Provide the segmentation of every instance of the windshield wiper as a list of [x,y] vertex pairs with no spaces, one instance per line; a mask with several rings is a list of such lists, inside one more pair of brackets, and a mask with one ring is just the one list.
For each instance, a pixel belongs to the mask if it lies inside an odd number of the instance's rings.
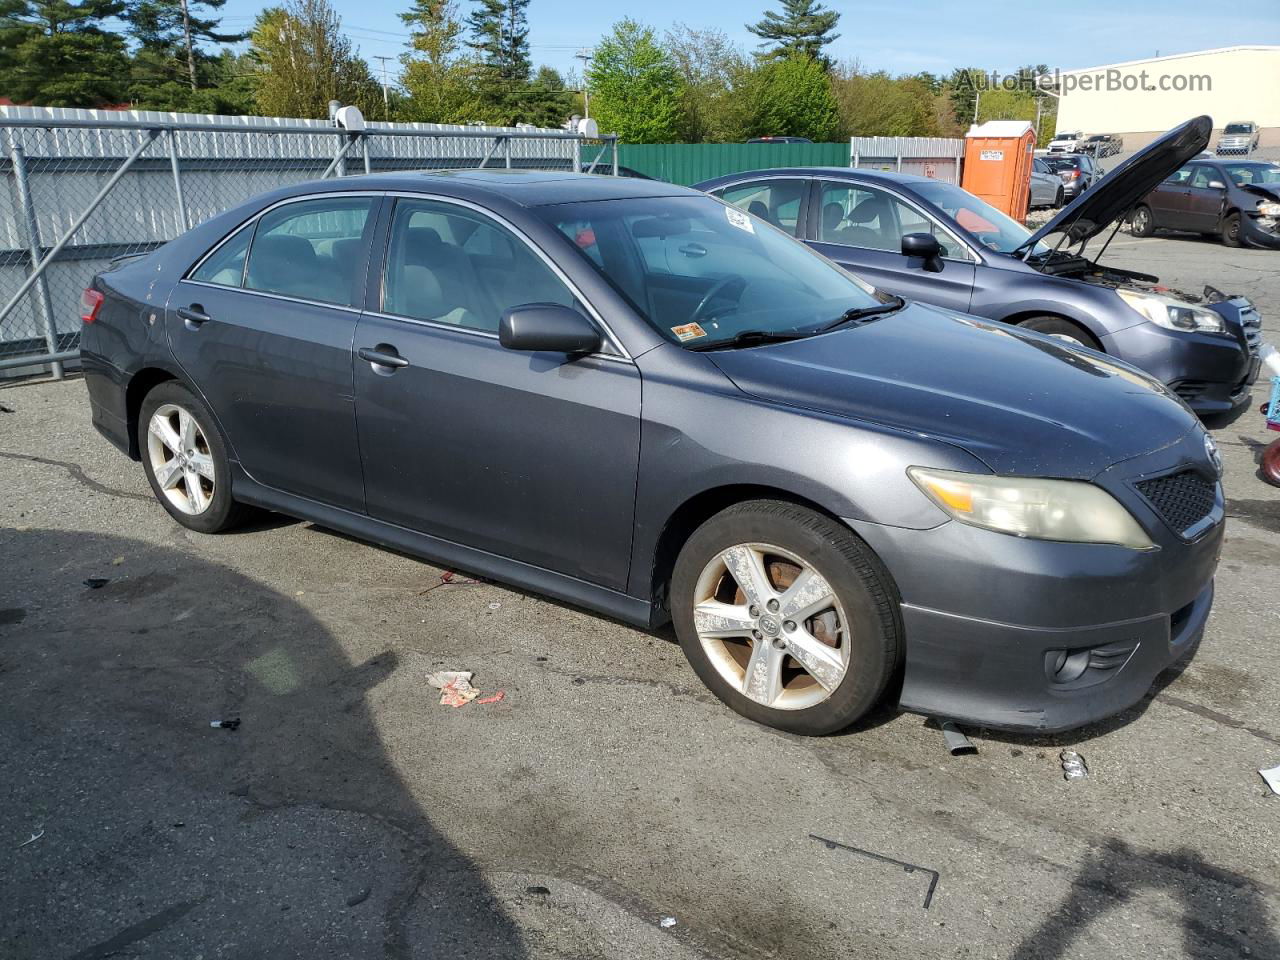
[[821,333],[826,332],[847,324],[894,312],[903,308],[906,302],[904,299],[895,295],[891,300],[885,303],[870,307],[851,308],[831,322],[819,328],[816,332]]
[[694,345],[686,348],[695,351],[705,351],[736,347],[795,340],[803,338],[809,334],[791,331],[785,332],[751,329],[739,332],[731,338],[704,345]]

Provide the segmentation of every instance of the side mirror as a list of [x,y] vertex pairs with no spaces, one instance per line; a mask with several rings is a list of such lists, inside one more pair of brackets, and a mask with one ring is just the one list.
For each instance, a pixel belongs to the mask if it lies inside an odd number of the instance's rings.
[[548,303],[531,303],[510,308],[503,313],[499,327],[499,343],[508,349],[534,352],[552,352],[579,354],[595,352],[602,346],[601,334],[591,321],[574,309],[560,304]]
[[1225,190],[1227,186],[1222,182],[1218,180],[1213,180],[1208,183],[1208,187],[1211,189],[1216,189]]
[[930,233],[917,232],[904,234],[901,239],[901,252],[904,257],[924,259],[923,267],[925,271],[936,273],[943,271],[942,252],[941,245],[935,236]]

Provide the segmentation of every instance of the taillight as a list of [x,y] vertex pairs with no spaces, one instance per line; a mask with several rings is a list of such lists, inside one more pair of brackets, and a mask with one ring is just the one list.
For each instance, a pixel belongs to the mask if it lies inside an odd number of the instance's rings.
[[82,292],[81,305],[82,309],[81,318],[85,324],[90,324],[95,322],[104,299],[103,293],[91,288],[87,288]]

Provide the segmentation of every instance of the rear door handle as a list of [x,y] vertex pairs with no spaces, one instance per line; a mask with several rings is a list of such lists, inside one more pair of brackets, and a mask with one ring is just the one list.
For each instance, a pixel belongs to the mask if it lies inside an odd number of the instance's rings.
[[390,372],[410,365],[408,360],[398,355],[394,348],[386,344],[381,344],[373,348],[358,348],[357,355],[362,359],[377,367],[385,368]]
[[179,308],[176,312],[183,321],[188,330],[196,331],[202,325],[212,319],[208,314],[204,312],[203,307],[199,304],[193,304],[188,307]]

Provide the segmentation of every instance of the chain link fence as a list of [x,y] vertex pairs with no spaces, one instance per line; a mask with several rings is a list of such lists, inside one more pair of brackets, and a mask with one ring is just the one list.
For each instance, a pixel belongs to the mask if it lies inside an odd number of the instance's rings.
[[0,193],[0,377],[51,370],[55,377],[78,355],[80,296],[93,277],[117,257],[148,252],[202,221],[263,192],[309,179],[400,170],[494,167],[570,170],[618,175],[616,143],[611,137],[588,139],[569,132],[543,129],[454,127],[428,124],[390,124],[350,131],[319,121],[219,117],[151,120],[143,116],[27,108],[0,108],[0,167],[6,186]]

